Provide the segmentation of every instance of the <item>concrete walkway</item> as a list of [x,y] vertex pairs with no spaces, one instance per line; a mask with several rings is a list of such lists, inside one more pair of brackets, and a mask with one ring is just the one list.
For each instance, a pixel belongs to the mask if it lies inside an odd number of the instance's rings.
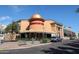
[[45,43],[39,44],[41,43],[35,44],[31,44],[25,43],[27,44],[22,44],[18,42],[4,42],[4,43],[0,45],[0,52],[1,50],[5,50],[18,49],[29,48],[38,46],[43,45],[47,45],[52,43]]

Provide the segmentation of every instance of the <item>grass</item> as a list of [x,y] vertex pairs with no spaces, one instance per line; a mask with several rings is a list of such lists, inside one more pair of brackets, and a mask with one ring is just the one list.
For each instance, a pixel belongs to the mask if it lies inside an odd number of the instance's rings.
[[0,48],[0,52],[1,51],[6,49]]

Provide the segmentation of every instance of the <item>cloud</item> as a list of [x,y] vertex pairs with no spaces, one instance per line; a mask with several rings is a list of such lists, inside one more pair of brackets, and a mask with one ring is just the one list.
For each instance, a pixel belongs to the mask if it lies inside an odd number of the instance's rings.
[[8,16],[0,16],[0,24],[3,24],[7,25],[12,22],[12,17]]
[[12,5],[9,7],[11,7],[13,11],[18,12],[22,11],[21,10],[20,6],[16,5]]
[[11,17],[9,16],[0,16],[0,21],[3,21],[7,19],[11,19]]

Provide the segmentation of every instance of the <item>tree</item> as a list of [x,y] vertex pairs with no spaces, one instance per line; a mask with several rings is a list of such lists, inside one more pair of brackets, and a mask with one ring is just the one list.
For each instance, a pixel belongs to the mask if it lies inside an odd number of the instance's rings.
[[5,32],[18,32],[18,27],[16,22],[12,22],[14,23],[8,25],[5,30]]
[[79,37],[79,32],[78,34],[78,39]]

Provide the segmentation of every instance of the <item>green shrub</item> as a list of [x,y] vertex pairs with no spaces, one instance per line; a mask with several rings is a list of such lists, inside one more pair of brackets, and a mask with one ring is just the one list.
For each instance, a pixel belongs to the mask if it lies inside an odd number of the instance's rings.
[[74,37],[70,37],[70,40],[74,40],[75,38]]
[[43,43],[47,43],[51,41],[47,38],[44,38],[40,41]]

